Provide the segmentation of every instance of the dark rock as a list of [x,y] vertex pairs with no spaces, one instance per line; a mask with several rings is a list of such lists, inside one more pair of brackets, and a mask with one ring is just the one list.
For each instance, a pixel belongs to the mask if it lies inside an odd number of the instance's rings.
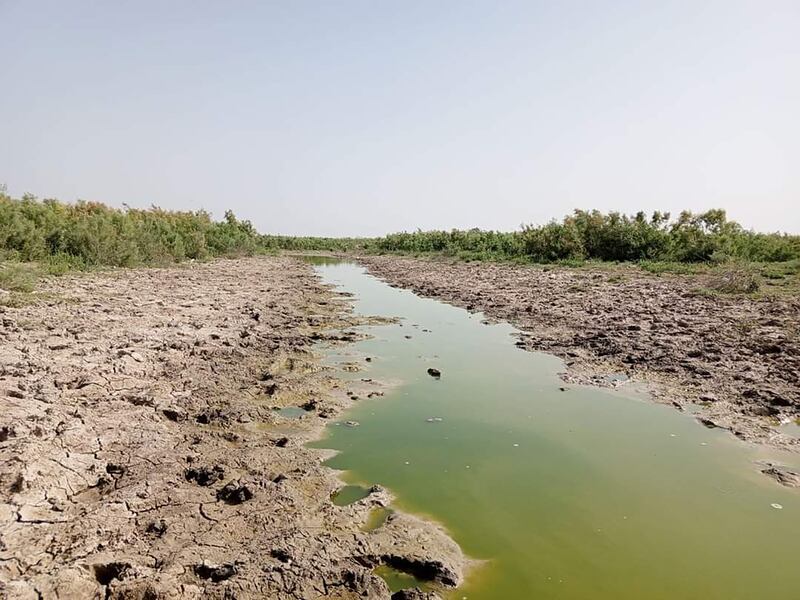
[[202,486],[209,486],[224,478],[225,471],[223,467],[219,465],[215,465],[213,468],[203,467],[186,469],[184,473],[185,479],[188,481],[192,481]]
[[2,426],[0,429],[0,442],[5,442],[10,438],[16,435],[15,429],[11,426]]
[[236,565],[228,563],[227,564],[217,565],[209,565],[205,564],[195,565],[194,570],[195,574],[202,579],[210,580],[213,582],[218,582],[226,580],[236,575],[238,571]]
[[762,473],[776,480],[777,482],[786,487],[795,488],[800,487],[800,473],[792,470],[784,466],[770,463],[766,463],[767,468],[762,469]]
[[775,343],[765,343],[756,348],[755,351],[760,354],[778,354],[782,352],[783,348],[779,344]]
[[196,415],[195,419],[197,423],[202,424],[209,424],[216,421],[228,422],[228,415],[220,409],[213,409],[211,410],[205,411]]
[[280,548],[275,548],[270,551],[270,555],[275,558],[281,562],[286,563],[291,560],[291,554],[284,549]]
[[290,441],[288,437],[283,437],[278,439],[273,442],[276,447],[286,447]]
[[160,520],[153,521],[149,523],[146,529],[146,533],[159,537],[163,536],[167,532],[168,527],[164,519],[158,519]]
[[93,571],[96,581],[100,584],[105,586],[110,584],[113,580],[122,578],[126,570],[130,568],[131,564],[122,562],[111,562],[109,563],[93,565]]
[[381,557],[381,561],[388,566],[400,571],[411,575],[421,581],[434,581],[449,586],[455,587],[459,582],[459,576],[440,561],[436,560],[426,560],[394,555],[385,555]]
[[437,379],[441,377],[441,371],[435,368],[428,368],[427,371],[428,375],[429,375]]
[[124,475],[127,471],[127,467],[113,463],[108,463],[106,466],[106,472],[113,476],[120,476]]
[[318,409],[318,401],[314,399],[312,399],[300,405],[301,408],[306,411],[314,411],[317,407]]
[[178,409],[167,408],[162,410],[162,414],[169,420],[175,422],[180,422],[185,420],[187,416],[184,412]]
[[240,484],[238,481],[234,481],[227,484],[217,492],[217,499],[231,505],[236,505],[241,504],[253,498],[253,492],[245,485]]

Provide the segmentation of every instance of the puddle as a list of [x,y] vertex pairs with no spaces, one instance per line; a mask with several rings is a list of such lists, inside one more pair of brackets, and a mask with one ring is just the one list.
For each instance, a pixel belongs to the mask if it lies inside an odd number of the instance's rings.
[[[326,439],[313,445],[339,451],[327,464],[350,473],[352,480],[374,482],[393,491],[396,509],[428,515],[441,522],[470,557],[487,560],[451,598],[477,600],[544,598],[551,600],[637,600],[790,598],[800,586],[800,492],[780,486],[757,471],[756,459],[800,467],[798,455],[774,453],[739,442],[725,430],[704,428],[689,414],[606,388],[571,386],[562,393],[564,362],[547,354],[520,351],[514,344],[516,330],[507,324],[483,325],[466,311],[386,285],[352,264],[327,262],[317,268],[323,279],[355,294],[353,305],[357,314],[404,318],[403,322],[365,328],[374,337],[348,346],[352,356],[373,357],[355,377],[394,382],[382,398],[362,399],[340,418],[360,423],[358,427],[329,426]],[[415,585],[405,574],[388,574],[397,585]],[[439,380],[427,373],[429,367],[441,371]]]
[[404,589],[418,588],[424,591],[430,591],[435,588],[429,582],[423,581],[410,574],[395,568],[386,565],[382,565],[375,568],[373,572],[384,580],[387,584],[391,592],[394,593]]
[[364,532],[374,531],[382,527],[394,512],[391,508],[383,507],[379,507],[374,509],[370,512],[366,522],[362,528]]
[[290,406],[277,409],[273,409],[275,413],[282,417],[290,419],[297,419],[309,413],[301,407]]
[[354,503],[370,495],[370,489],[357,485],[347,485],[334,492],[331,496],[331,501],[338,506],[346,506]]
[[777,430],[786,435],[796,438],[800,439],[800,423],[797,421],[793,421],[779,426]]

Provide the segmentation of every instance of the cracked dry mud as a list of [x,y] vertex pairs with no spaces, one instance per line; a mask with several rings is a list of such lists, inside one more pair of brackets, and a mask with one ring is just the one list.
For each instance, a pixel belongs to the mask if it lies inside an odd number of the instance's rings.
[[[800,416],[800,297],[754,298],[738,296],[710,296],[696,291],[704,285],[703,277],[674,275],[654,276],[634,267],[613,270],[550,268],[384,256],[358,257],[371,273],[393,286],[409,288],[420,295],[438,299],[515,325],[523,332],[517,345],[524,349],[545,351],[563,358],[568,368],[562,377],[569,382],[614,386],[621,383],[607,376],[623,372],[633,381],[645,382],[654,399],[681,407],[696,403],[698,419],[707,427],[724,427],[743,439],[800,452],[800,439],[779,432],[775,425]],[[796,473],[777,475],[764,471],[785,485],[798,481]]]
[[[358,324],[347,303],[321,284],[308,266],[287,258],[252,258],[163,269],[131,270],[50,279],[39,287],[51,300],[3,311],[0,336],[0,598],[48,598],[389,598],[389,589],[371,570],[381,563],[403,567],[447,586],[460,582],[465,559],[454,542],[436,525],[399,512],[372,533],[361,530],[371,510],[392,500],[381,488],[351,506],[334,506],[329,497],[342,485],[333,471],[321,465],[325,452],[304,447],[357,395],[319,366],[311,344],[322,339],[353,340],[346,328]],[[299,419],[282,418],[275,407],[305,405],[307,412]]]

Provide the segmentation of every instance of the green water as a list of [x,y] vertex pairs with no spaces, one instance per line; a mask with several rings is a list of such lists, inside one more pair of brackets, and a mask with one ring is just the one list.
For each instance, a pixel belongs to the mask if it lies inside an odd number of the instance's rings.
[[357,485],[346,485],[334,493],[331,498],[334,504],[340,506],[346,506],[364,498],[370,494],[370,489]]
[[[329,464],[346,471],[349,482],[389,487],[398,497],[397,508],[430,516],[443,524],[468,555],[488,561],[474,572],[452,598],[486,599],[723,599],[800,598],[800,493],[782,487],[756,471],[754,461],[762,458],[797,466],[796,455],[777,455],[738,441],[724,431],[705,429],[687,415],[630,395],[565,385],[556,375],[564,366],[555,357],[516,349],[510,325],[481,325],[483,317],[385,285],[353,264],[328,264],[316,266],[323,279],[353,294],[357,313],[401,317],[402,323],[368,328],[374,338],[346,348],[351,358],[375,357],[365,372],[340,375],[355,380],[364,376],[401,382],[383,397],[360,401],[345,417],[361,423],[355,428],[332,425],[320,446],[341,451]],[[344,357],[331,348],[328,359],[333,366]],[[430,366],[442,370],[438,380],[425,372]]]

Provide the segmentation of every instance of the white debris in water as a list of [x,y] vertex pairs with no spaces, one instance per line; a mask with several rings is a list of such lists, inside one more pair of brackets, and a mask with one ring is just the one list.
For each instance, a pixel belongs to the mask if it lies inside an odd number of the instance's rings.
[[519,444],[518,443],[514,443],[513,446],[515,447],[519,447]]
[[701,445],[702,446],[706,446],[708,445],[707,442],[701,442],[700,446]]
[[466,468],[469,469],[470,467],[470,465],[466,465]]
[[443,420],[443,418],[439,417],[430,417],[425,420],[428,422],[442,422]]
[[781,504],[777,503],[772,503],[771,506],[772,508],[781,510],[783,507]]
[[670,437],[676,437],[676,434],[672,433],[671,432]]
[[409,461],[405,461],[405,465],[409,465],[410,463]]

